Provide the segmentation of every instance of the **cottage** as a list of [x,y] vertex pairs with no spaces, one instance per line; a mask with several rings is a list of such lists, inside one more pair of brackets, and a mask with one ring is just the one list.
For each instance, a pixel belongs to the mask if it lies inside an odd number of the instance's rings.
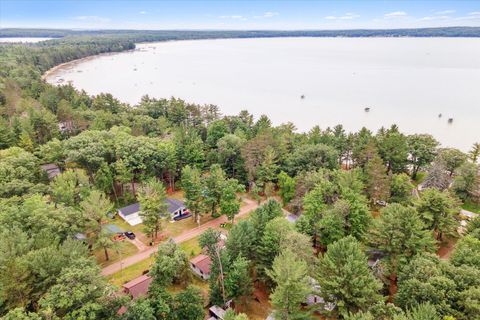
[[197,256],[190,260],[190,265],[191,269],[193,272],[204,280],[210,279],[209,278],[211,269],[211,265],[212,261],[211,261],[210,257],[204,254],[201,254]]
[[324,298],[320,296],[321,292],[321,288],[317,281],[313,278],[312,277],[308,277],[308,281],[312,289],[312,293],[310,293],[307,297],[305,304],[309,306],[318,304],[323,305],[323,309],[327,311],[331,311],[337,306],[333,303],[327,303]]
[[209,316],[208,320],[223,320],[226,312],[227,311],[218,306],[215,305],[209,308]]
[[66,120],[68,121],[59,122],[58,124],[58,128],[61,133],[69,133],[74,131],[75,129],[75,125],[73,121],[71,120]]
[[[140,203],[135,203],[120,209],[118,209],[118,213],[120,217],[125,220],[128,224],[132,226],[137,225],[143,222],[142,218],[139,213],[140,213]],[[171,215],[172,220],[180,220],[187,217],[191,215],[189,211],[185,208],[184,203],[178,199],[167,198],[166,203],[168,206],[167,210]]]
[[148,275],[143,275],[139,277],[132,280],[128,282],[123,285],[123,291],[134,299],[138,298],[138,297],[147,295],[150,283],[152,282],[152,278]]
[[41,165],[42,170],[44,170],[47,174],[49,180],[51,180],[60,174],[61,174],[61,170],[60,169],[56,164],[50,163],[51,164],[47,164]]

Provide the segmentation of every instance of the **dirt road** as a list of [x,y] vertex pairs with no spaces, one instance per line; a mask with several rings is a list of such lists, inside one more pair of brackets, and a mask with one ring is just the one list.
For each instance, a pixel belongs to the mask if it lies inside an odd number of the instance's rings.
[[[107,276],[118,272],[122,269],[137,263],[148,258],[157,251],[158,245],[151,247],[147,247],[142,251],[121,260],[102,269],[101,275]],[[200,226],[187,231],[172,239],[177,243],[181,243],[196,237],[203,233],[205,231],[210,228],[219,228],[222,223],[226,223],[227,219],[225,215],[222,216],[206,223]],[[258,202],[248,199],[244,199],[245,206],[244,204],[235,218],[240,217],[245,215],[256,209],[258,206]]]

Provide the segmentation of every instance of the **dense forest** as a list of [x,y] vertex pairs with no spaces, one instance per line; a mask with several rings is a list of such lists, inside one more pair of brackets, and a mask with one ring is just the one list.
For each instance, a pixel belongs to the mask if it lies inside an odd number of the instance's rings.
[[91,30],[47,29],[28,29],[6,28],[0,29],[0,37],[49,37],[56,38],[76,36],[114,36],[133,39],[148,41],[181,40],[190,39],[238,38],[271,37],[378,37],[480,37],[480,27],[440,27],[438,28],[416,28],[394,29],[363,29],[341,30],[301,30],[285,31],[263,30],[233,31],[234,30],[215,31],[157,30]]
[[[269,295],[274,319],[420,320],[480,319],[480,217],[467,220],[460,208],[480,213],[480,144],[476,143],[468,154],[454,148],[442,148],[431,134],[403,134],[397,125],[374,132],[364,128],[357,132],[346,132],[341,125],[331,128],[314,127],[308,133],[298,133],[292,123],[274,126],[265,114],[256,120],[247,110],[235,115],[222,115],[218,106],[190,104],[178,98],[156,99],[145,96],[137,106],[126,105],[107,93],[91,96],[68,85],[52,86],[41,80],[42,73],[57,64],[100,53],[134,49],[134,42],[192,38],[266,36],[268,32],[210,34],[206,32],[109,32],[104,34],[70,31],[2,29],[0,36],[50,36],[63,38],[32,45],[0,45],[0,253],[0,316],[4,319],[143,319],[204,320],[204,305],[223,305],[232,300],[239,310],[248,310],[254,288],[262,287]],[[95,249],[113,253],[115,244],[102,227],[112,209],[139,200],[146,232],[154,241],[162,228],[166,193],[180,190],[196,224],[212,216],[227,215],[230,227],[224,249],[219,250],[220,231],[211,228],[200,236],[200,244],[212,261],[207,298],[192,283],[187,254],[171,241],[161,242],[149,273],[153,280],[146,297],[132,300],[122,294],[102,276],[92,253]],[[391,36],[441,34],[478,36],[478,27],[391,31]],[[235,220],[243,196],[258,200],[259,207],[246,219]],[[43,167],[46,163],[55,165],[62,172],[50,180]],[[223,320],[246,320],[248,316],[229,309]],[[348,35],[389,35],[381,31],[359,31]],[[285,209],[297,218],[294,224],[285,218]],[[184,283],[184,290],[172,292],[171,285]],[[321,298],[317,303],[305,305],[310,296]],[[74,238],[78,233],[86,234],[85,243]],[[322,36],[312,30],[301,35]],[[123,314],[117,313],[121,306],[127,307]],[[449,248],[447,256],[439,253]]]

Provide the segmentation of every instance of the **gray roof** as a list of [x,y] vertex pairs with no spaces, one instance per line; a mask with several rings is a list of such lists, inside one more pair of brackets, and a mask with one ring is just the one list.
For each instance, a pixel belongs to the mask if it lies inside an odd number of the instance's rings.
[[61,173],[60,168],[55,164],[51,163],[49,164],[45,164],[41,165],[41,167],[47,174],[49,179],[52,179]]
[[288,216],[286,217],[289,222],[294,223],[298,220],[299,216],[292,214],[288,214],[290,215],[286,215]]
[[[183,201],[171,198],[167,198],[165,202],[169,205],[167,210],[171,213],[173,213],[179,209],[184,207],[185,206]],[[122,213],[125,216],[127,216],[135,213],[140,211],[140,205],[139,203],[135,203],[130,205],[123,208],[118,209],[118,211]]]
[[119,227],[115,225],[111,224],[106,224],[102,226],[105,229],[109,232],[112,233],[123,233],[124,231]]
[[169,205],[168,210],[170,213],[173,213],[179,209],[184,207],[184,203],[183,201],[171,198],[167,198],[166,201],[168,205]]
[[140,211],[140,205],[139,203],[135,203],[128,206],[118,209],[118,210],[122,215],[127,216],[136,213]]

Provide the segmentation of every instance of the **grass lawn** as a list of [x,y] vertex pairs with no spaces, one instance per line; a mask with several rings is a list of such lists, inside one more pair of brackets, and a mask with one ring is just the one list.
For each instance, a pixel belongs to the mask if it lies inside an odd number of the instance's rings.
[[469,200],[467,200],[462,206],[463,209],[469,211],[480,214],[480,204],[478,204],[474,203]]
[[113,284],[120,287],[125,283],[133,279],[142,275],[144,271],[148,270],[154,261],[154,257],[153,256],[140,262],[125,268],[122,270],[107,277],[108,281]]
[[200,254],[202,250],[201,249],[198,240],[199,240],[198,236],[187,241],[181,243],[179,246],[187,255],[189,259]]
[[[168,237],[174,237],[179,235],[188,230],[198,227],[198,224],[194,221],[192,217],[191,217],[178,221],[168,221],[163,224],[164,230],[167,233]],[[213,219],[210,214],[205,216],[201,217],[201,224],[203,224]]]
[[167,290],[171,293],[177,293],[184,290],[188,285],[192,285],[198,287],[202,292],[205,297],[209,297],[208,296],[209,285],[207,281],[204,281],[199,278],[195,276],[192,276],[192,280],[187,286],[183,285],[173,285],[167,288]]
[[126,240],[118,241],[118,249],[108,249],[109,259],[110,260],[106,261],[104,251],[103,249],[96,250],[94,253],[96,260],[100,267],[105,267],[118,261],[137,252],[138,251],[137,247]]

